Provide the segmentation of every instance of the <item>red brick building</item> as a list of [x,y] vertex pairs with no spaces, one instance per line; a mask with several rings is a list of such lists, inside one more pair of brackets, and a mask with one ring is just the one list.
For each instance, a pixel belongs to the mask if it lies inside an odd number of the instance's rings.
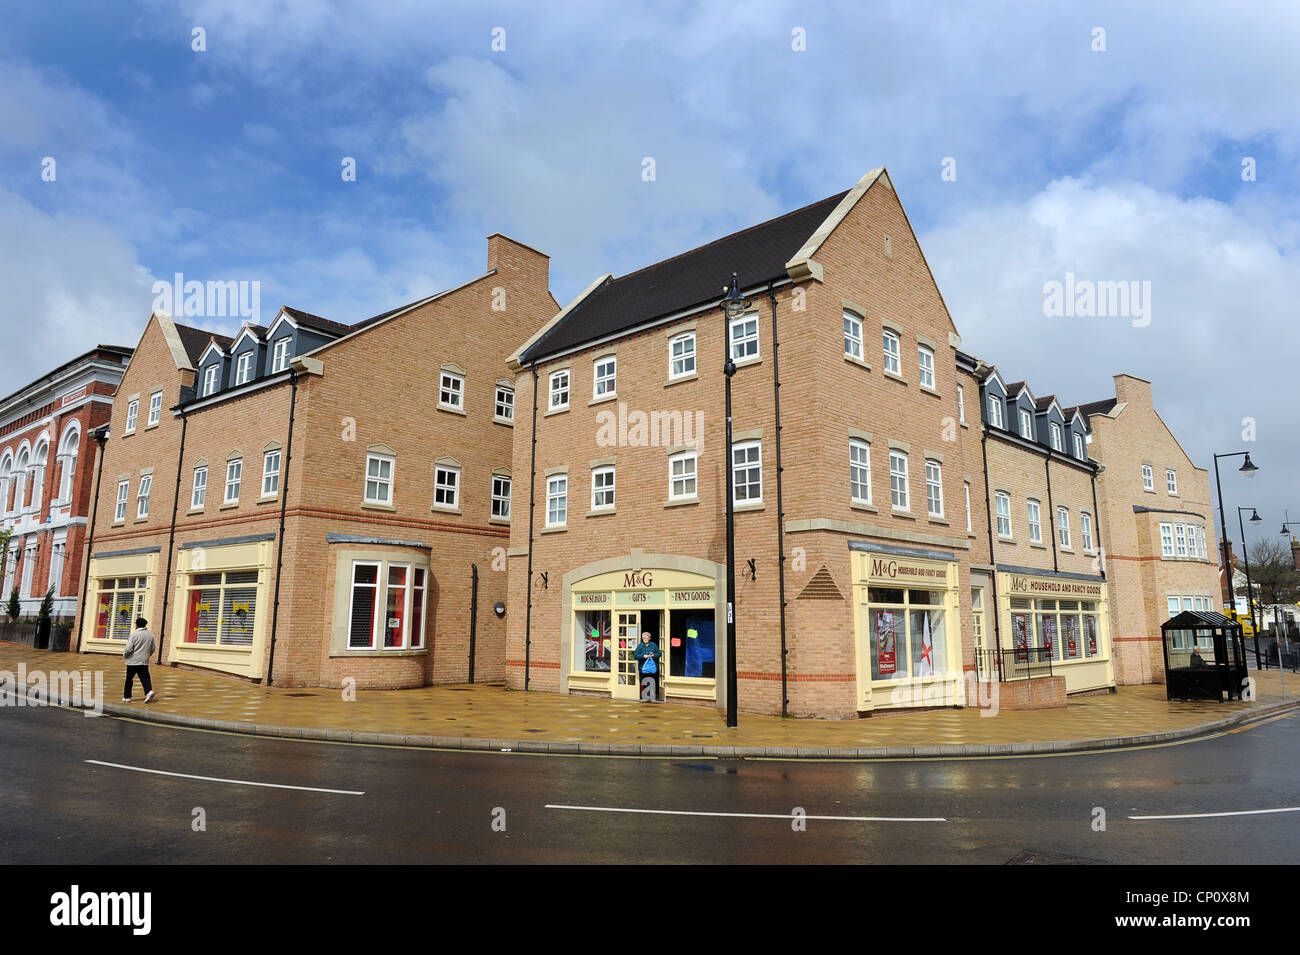
[[0,400],[0,522],[13,533],[3,559],[3,591],[0,602],[6,608],[11,592],[17,586],[21,616],[35,616],[46,592],[53,591],[55,618],[72,618],[82,581],[82,556],[92,502],[97,456],[91,433],[109,419],[113,395],[132,353],[129,348],[101,344]]

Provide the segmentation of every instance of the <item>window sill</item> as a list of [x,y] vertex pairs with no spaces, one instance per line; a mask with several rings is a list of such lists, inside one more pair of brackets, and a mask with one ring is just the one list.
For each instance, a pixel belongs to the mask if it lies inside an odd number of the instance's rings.
[[666,380],[664,388],[690,381],[698,380],[698,372],[690,372],[692,373],[682,375],[675,377],[670,377]]
[[664,503],[664,507],[673,507],[694,505],[699,503],[698,495],[685,497],[674,499],[670,499]]
[[844,356],[845,361],[863,368],[869,371],[871,370],[871,366],[864,360],[846,353]]
[[544,413],[543,417],[547,417],[564,413],[567,413],[570,409],[569,405],[565,405],[550,409],[545,412]]
[[132,521],[136,524],[144,523],[148,521],[148,517],[147,515],[143,517],[138,517]]
[[505,419],[498,416],[494,416],[493,423],[498,424],[513,428],[514,423],[513,419]]
[[430,511],[433,512],[459,515],[463,514],[462,508],[435,504],[431,506]]
[[389,512],[396,512],[397,509],[395,505],[376,502],[369,502],[363,501],[360,507],[364,510],[371,510]]
[[132,429],[123,431],[122,435],[123,439],[125,437],[134,435],[136,433],[136,429],[132,428]]
[[765,504],[761,501],[747,501],[749,502],[733,504],[733,513],[740,513],[744,512],[757,511],[765,509]]
[[340,650],[331,650],[329,656],[333,658],[344,657],[402,657],[422,655],[427,654],[427,648],[409,649],[346,649]]
[[259,498],[255,503],[259,505],[273,503],[279,500],[279,493],[269,495],[265,495]]
[[462,416],[463,417],[467,417],[467,412],[462,408],[444,404],[439,402],[437,406],[437,410]]
[[555,526],[542,527],[539,533],[545,534],[561,533],[567,531],[567,525],[559,525]]
[[851,509],[874,513],[878,513],[879,509],[870,503],[858,501],[851,501]]
[[883,373],[885,377],[906,385],[908,382],[906,378],[895,372],[886,369]]
[[1154,488],[1147,488],[1143,488],[1144,493],[1149,493],[1154,495],[1156,493]]
[[147,424],[143,430],[151,430],[156,428],[159,426],[157,422],[152,424]]
[[1063,553],[1067,553],[1071,554],[1076,553],[1072,547],[1064,545],[1059,545],[1059,551]]
[[219,510],[236,509],[239,505],[239,501],[235,500],[237,501],[224,503],[220,506]]
[[587,512],[586,517],[597,517],[616,514],[616,509],[613,507],[605,507],[607,508],[592,509]]
[[1004,536],[999,534],[996,539],[998,543],[1001,543],[1011,545],[1015,545],[1016,542],[1013,536]]
[[117,520],[112,523],[109,527],[121,527],[125,525],[125,519],[121,520]]
[[926,520],[930,523],[938,524],[946,526],[950,526],[951,522],[947,519],[941,516],[928,515]]
[[892,516],[911,520],[915,520],[918,518],[908,510],[895,507],[891,507]]
[[922,392],[937,398],[942,398],[941,393],[929,386],[922,384],[919,387]]
[[204,507],[198,507],[196,508],[192,507],[186,511],[186,516],[204,513]]
[[587,403],[588,407],[608,402],[617,400],[617,392],[611,392],[598,397],[594,397]]
[[1029,546],[1034,549],[1043,550],[1048,550],[1047,545],[1031,541]]
[[493,524],[509,526],[511,523],[511,519],[494,516],[489,518],[489,523]]
[[969,425],[966,421],[962,420],[964,421],[960,421],[960,427],[969,429]]
[[739,359],[732,359],[737,369],[749,366],[758,365],[762,363],[761,356],[757,355]]

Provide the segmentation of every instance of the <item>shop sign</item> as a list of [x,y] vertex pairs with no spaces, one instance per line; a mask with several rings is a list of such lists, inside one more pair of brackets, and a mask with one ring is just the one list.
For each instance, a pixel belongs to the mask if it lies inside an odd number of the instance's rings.
[[89,392],[89,386],[82,386],[82,388],[61,397],[60,408],[67,405],[86,396]]
[[1023,576],[1010,576],[1010,593],[1018,593],[1079,596],[1099,598],[1103,596],[1103,584],[1072,580],[1039,578]]
[[672,590],[668,592],[670,606],[685,605],[712,605],[715,600],[715,591],[711,589],[686,589],[684,590]]
[[917,562],[886,556],[868,556],[868,575],[871,579],[900,583],[912,582],[933,588],[937,586],[946,589],[948,577],[948,567],[942,564]]
[[648,591],[642,590],[636,591],[620,591],[616,593],[615,598],[616,606],[625,607],[652,606],[663,606],[665,591],[659,590]]
[[610,605],[611,601],[611,595],[607,592],[597,592],[593,593],[578,593],[574,595],[574,605],[578,607],[606,607]]
[[896,670],[896,643],[895,612],[890,610],[877,610],[876,615],[877,629],[877,670],[880,675],[894,674]]

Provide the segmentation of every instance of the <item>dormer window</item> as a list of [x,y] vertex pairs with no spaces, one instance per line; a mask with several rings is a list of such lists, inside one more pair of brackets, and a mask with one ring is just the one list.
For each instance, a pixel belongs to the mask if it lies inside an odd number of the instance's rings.
[[1027,409],[1019,408],[1020,428],[1020,433],[1021,437],[1031,440],[1033,439],[1033,416]]
[[1050,426],[1051,442],[1051,447],[1057,451],[1063,451],[1063,446],[1062,429],[1058,423],[1052,422]]
[[289,347],[291,342],[290,338],[286,337],[278,340],[274,346],[272,365],[271,371],[273,374],[286,370],[289,365]]
[[250,381],[252,377],[253,359],[253,351],[247,351],[240,355],[237,361],[235,383],[237,385],[241,385]]
[[988,415],[990,425],[999,428],[1004,428],[1002,403],[1000,398],[996,395],[990,394],[987,399],[988,403]]
[[202,393],[203,397],[213,393],[217,390],[219,365],[215,364],[209,366],[205,369]]
[[1085,444],[1083,435],[1078,432],[1074,432],[1073,436],[1074,450],[1075,457],[1081,460],[1086,460]]

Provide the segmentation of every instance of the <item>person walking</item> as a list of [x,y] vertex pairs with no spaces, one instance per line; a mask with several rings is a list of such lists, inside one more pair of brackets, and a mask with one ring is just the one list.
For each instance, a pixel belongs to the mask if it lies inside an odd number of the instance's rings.
[[634,656],[640,665],[641,701],[646,702],[658,702],[658,696],[660,660],[661,653],[656,643],[652,641],[650,632],[646,631],[641,634],[641,642],[636,649]]
[[135,620],[136,628],[129,637],[123,654],[126,665],[123,703],[132,702],[132,693],[134,680],[137,675],[146,694],[143,702],[150,703],[156,693],[152,688],[148,665],[155,648],[155,638],[151,631],[147,629],[147,621],[141,617]]

